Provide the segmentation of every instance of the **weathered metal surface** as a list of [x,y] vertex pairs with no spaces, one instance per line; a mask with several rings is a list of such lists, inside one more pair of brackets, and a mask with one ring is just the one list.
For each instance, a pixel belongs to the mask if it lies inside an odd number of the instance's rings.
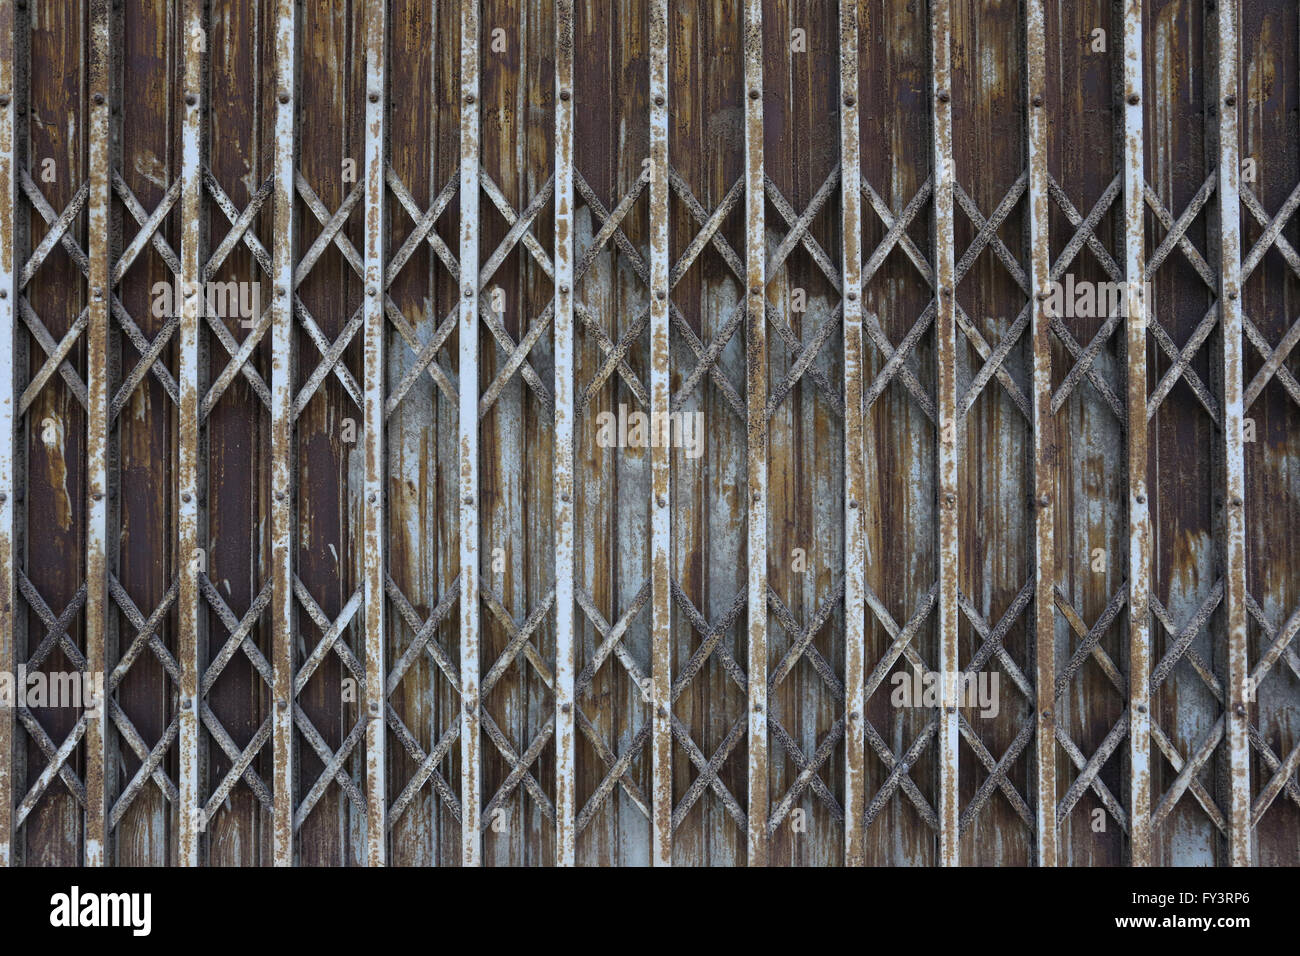
[[[1300,16],[1292,4],[1004,0],[976,5],[898,0],[575,3],[233,0],[227,5],[0,0],[0,668],[107,671],[102,713],[26,706],[0,712],[0,861],[217,864],[1295,864],[1299,853],[1300,579],[1285,547],[1296,532],[1297,377],[1300,175],[1293,110],[1300,97]],[[1054,283],[1125,283],[1122,307],[1085,315],[1048,308]],[[629,414],[701,416],[700,444],[631,441]],[[255,315],[214,312],[205,284],[262,281]],[[997,676],[998,712],[984,715],[959,689]],[[937,671],[936,698],[898,702],[899,687]],[[154,310],[156,281],[181,290],[173,310]]]

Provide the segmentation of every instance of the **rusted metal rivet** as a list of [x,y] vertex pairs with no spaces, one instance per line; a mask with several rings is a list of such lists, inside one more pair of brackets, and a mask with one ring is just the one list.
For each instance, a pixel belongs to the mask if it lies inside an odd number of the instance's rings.
[[751,100],[758,100],[761,94],[758,89],[754,88],[749,91],[749,96]]
[[563,101],[567,101],[571,99],[571,93],[568,89],[564,89],[560,91],[560,99]]
[[182,699],[181,705],[182,709],[187,710],[192,709],[192,699],[188,698]]
[[10,102],[10,96],[7,94],[0,94],[0,107],[7,107]]
[[93,102],[97,105],[103,105],[105,102],[105,95],[101,92],[96,92],[92,97]]
[[1049,294],[1045,292],[1038,292],[1035,297],[1039,302],[1045,301],[1049,298]]
[[1232,107],[1236,105],[1236,99],[1234,95],[1227,95],[1224,100],[1224,104],[1229,107]]
[[1139,705],[1137,708],[1138,712],[1142,714],[1147,714],[1147,709],[1146,705]]
[[762,713],[763,707],[760,702],[755,702],[753,706],[753,713]]
[[282,298],[286,295],[286,289],[282,286],[278,286],[275,291],[276,296]]
[[102,492],[94,492],[92,495],[92,499],[97,502],[103,500],[104,496]]
[[858,297],[856,292],[849,291],[846,296],[847,300],[851,302],[856,301]]
[[855,500],[850,500],[847,506],[851,509],[857,509],[859,503]]
[[760,286],[756,285],[751,285],[750,290],[750,294],[756,296],[761,294],[761,290]]
[[379,709],[379,705],[377,701],[370,701],[368,706],[371,713],[378,713]]
[[4,299],[7,298],[8,294],[7,290],[3,289],[0,289],[0,299]]
[[657,708],[657,716],[661,718],[666,718],[668,715],[667,709],[662,705]]
[[1233,291],[1229,291],[1228,296],[1229,300],[1237,300],[1238,294],[1234,289]]
[[851,107],[855,105],[856,101],[855,97],[850,95],[843,98],[843,102],[845,106]]
[[950,705],[945,707],[945,713],[950,714],[956,713],[956,708]]
[[1032,105],[1035,107],[1041,107],[1043,104],[1043,100],[1042,96],[1037,95],[1032,98]]
[[7,495],[0,492],[0,504],[6,503],[7,499]]
[[665,496],[659,495],[656,499],[657,506],[661,508],[666,507],[667,503]]
[[192,496],[188,493],[184,493],[181,497],[182,501],[186,503],[190,502],[192,500]]
[[950,492],[945,494],[944,499],[946,504],[950,507],[954,505],[956,501],[956,495]]
[[951,297],[952,291],[950,287],[945,286],[941,290],[941,295],[946,298]]
[[463,287],[463,294],[465,298],[471,298],[473,295],[473,287],[468,284]]
[[1234,708],[1235,712],[1238,717],[1244,717],[1246,714],[1246,709],[1244,705],[1239,703]]
[[93,298],[97,301],[102,300],[103,296],[102,288],[98,287],[95,287],[92,292]]
[[367,501],[372,504],[376,503],[377,499],[376,493],[372,492],[368,495]]
[[366,291],[368,296],[372,297],[376,296],[378,291],[376,286],[372,284],[373,285],[368,285]]
[[661,106],[665,105],[665,99],[663,95],[658,95],[654,97],[654,102],[656,106]]
[[371,91],[368,95],[368,99],[370,103],[375,103],[379,102],[380,97],[379,93],[375,91]]
[[1138,105],[1140,102],[1140,96],[1134,92],[1127,97],[1127,102],[1131,105]]
[[1050,721],[1053,717],[1053,712],[1049,709],[1041,711],[1040,717],[1044,720]]
[[660,302],[666,300],[667,296],[666,292],[661,290],[655,295]]
[[560,293],[567,295],[570,291],[570,287],[566,284],[562,284],[559,288]]
[[1048,496],[1044,494],[1039,496],[1038,501],[1039,506],[1046,507],[1050,504],[1050,500]]
[[197,105],[198,99],[197,95],[193,93],[188,93],[185,98],[185,101],[188,106],[193,106]]
[[278,708],[282,710],[287,709],[288,705],[287,700],[283,699],[278,699],[277,704]]
[[1139,494],[1136,496],[1136,500],[1139,504],[1143,504],[1147,501],[1145,494]]
[[565,503],[568,503],[570,499],[569,492],[561,492],[560,496],[560,500]]
[[286,91],[280,91],[278,95],[278,101],[282,104],[288,104],[291,98],[289,93]]
[[1242,499],[1238,497],[1233,497],[1230,503],[1232,507],[1241,507],[1242,503]]
[[275,495],[276,500],[280,501],[284,501],[286,497],[286,493],[283,491],[278,491]]
[[572,710],[572,706],[569,702],[564,702],[560,708],[561,712],[565,714],[569,714]]
[[469,104],[473,104],[475,101],[475,96],[472,94],[466,94],[464,98],[465,103]]
[[468,506],[472,506],[474,504],[474,500],[472,496],[466,496],[462,499],[462,503]]
[[947,103],[950,99],[950,93],[946,90],[940,90],[937,94],[937,98],[939,102]]

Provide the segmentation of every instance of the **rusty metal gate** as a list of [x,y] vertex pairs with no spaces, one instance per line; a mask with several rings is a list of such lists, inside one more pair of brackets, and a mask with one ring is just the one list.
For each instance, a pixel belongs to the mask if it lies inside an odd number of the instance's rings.
[[11,865],[576,864],[1296,865],[1300,855],[1300,359],[1300,15],[1293,0],[618,0],[0,0],[0,674],[0,861]]

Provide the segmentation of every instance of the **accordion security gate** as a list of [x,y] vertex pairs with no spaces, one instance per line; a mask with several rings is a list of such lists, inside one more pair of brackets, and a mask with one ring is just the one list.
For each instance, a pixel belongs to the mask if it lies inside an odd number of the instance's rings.
[[599,864],[1271,865],[1300,863],[1300,568],[1290,557],[1300,527],[1297,282],[1300,278],[1300,17],[1294,2],[796,0],[556,2],[0,0],[0,672],[103,678],[83,707],[14,699],[0,711],[0,860],[10,865]]

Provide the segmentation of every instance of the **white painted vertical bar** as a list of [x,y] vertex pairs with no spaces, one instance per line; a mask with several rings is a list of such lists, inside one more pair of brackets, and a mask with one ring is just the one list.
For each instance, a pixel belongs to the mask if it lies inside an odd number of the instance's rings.
[[384,382],[386,317],[384,307],[386,56],[386,0],[366,0],[366,36],[365,198],[364,409],[364,600],[365,614],[367,865],[382,866],[387,862],[386,732],[385,597],[385,386]]
[[[652,864],[669,867],[672,862],[672,797],[671,674],[672,654],[670,574],[671,546],[671,461],[669,448],[656,445],[651,448],[652,511],[651,562],[652,700]],[[671,400],[669,331],[669,300],[668,15],[668,0],[652,0],[649,13],[650,69],[650,134],[651,168],[650,195],[651,287],[650,326],[652,415],[666,422]]]
[[479,220],[479,55],[480,13],[478,0],[461,0],[460,259],[462,289],[459,328],[459,366],[460,622],[460,640],[462,779],[462,863],[472,867],[481,863],[481,773],[479,677],[479,621],[478,410],[479,380],[478,350]]
[[1151,842],[1150,691],[1150,629],[1149,600],[1151,576],[1150,529],[1147,493],[1147,370],[1144,237],[1144,147],[1142,49],[1142,0],[1124,0],[1123,16],[1124,214],[1126,296],[1128,448],[1127,461],[1129,496],[1129,644],[1130,772],[1129,784],[1131,865],[1150,866]]
[[294,497],[292,395],[293,391],[294,204],[296,163],[295,138],[297,31],[295,0],[277,0],[275,37],[277,104],[275,120],[273,269],[275,285],[272,324],[272,395],[271,418],[272,446],[272,612],[274,702],[273,713],[274,793],[273,816],[273,850],[275,866],[294,865],[294,742],[293,719],[294,689],[293,568],[292,564]]
[[202,183],[201,134],[203,111],[202,54],[190,39],[202,33],[202,0],[184,0],[182,42],[184,108],[182,112],[181,285],[183,290],[179,344],[178,552],[179,570],[178,637],[180,678],[179,751],[178,864],[191,867],[199,866],[201,836],[205,823],[202,817],[202,763],[200,755],[200,708],[202,600],[198,575],[205,564],[198,551],[206,546],[200,533],[201,406],[200,329],[205,296],[196,293],[202,281],[201,238]]
[[937,394],[938,417],[937,456],[939,607],[939,667],[942,683],[939,726],[940,786],[940,860],[943,866],[958,866],[958,824],[959,820],[957,676],[958,662],[958,436],[961,425],[957,405],[953,194],[954,174],[952,139],[950,51],[951,41],[951,13],[949,0],[931,0],[933,162],[935,235]]
[[[17,66],[19,53],[13,0],[0,0],[0,671],[16,674],[15,607],[16,516],[17,464],[16,446],[17,410],[16,404],[17,342],[16,312],[18,261],[16,218],[17,198]],[[14,713],[12,707],[0,709],[0,867],[13,865]]]
[[1226,719],[1230,774],[1229,859],[1232,866],[1249,866],[1252,862],[1249,728],[1250,674],[1247,642],[1243,366],[1243,321],[1240,297],[1241,271],[1238,105],[1239,12],[1237,0],[1220,0],[1217,7],[1218,53],[1219,132],[1218,187],[1220,231],[1219,299],[1222,317],[1225,463],[1225,603],[1228,644],[1228,714]]
[[555,287],[554,344],[555,363],[554,512],[556,595],[556,836],[557,866],[574,866],[576,851],[575,708],[574,565],[574,375],[573,274],[574,270],[573,185],[574,118],[573,107],[574,13],[572,0],[556,0],[555,228],[554,239]]
[[862,283],[861,168],[858,104],[858,39],[857,0],[839,0],[841,178],[845,408],[845,707],[846,711],[845,758],[845,865],[864,865],[865,797],[865,582],[866,544],[863,512],[866,496],[866,477],[862,378],[864,370],[861,289]]
[[88,389],[86,575],[85,636],[87,674],[95,676],[101,689],[89,714],[84,738],[86,803],[85,808],[84,864],[89,867],[104,866],[107,843],[107,774],[106,681],[106,651],[109,621],[107,570],[109,489],[110,393],[108,356],[111,289],[109,282],[111,249],[110,224],[111,86],[110,5],[106,0],[97,0],[90,6],[90,73],[88,230],[90,302],[87,347]]
[[767,663],[767,467],[768,435],[765,419],[767,389],[765,291],[765,213],[762,42],[762,0],[745,0],[743,23],[744,74],[746,93],[744,119],[745,132],[746,272],[748,289],[746,327],[747,467],[748,512],[747,521],[748,601],[747,616],[749,715],[748,740],[748,865],[767,866],[769,847],[767,825],[769,813]]
[[1044,0],[1026,0],[1027,78],[1028,113],[1027,136],[1030,244],[1033,450],[1034,462],[1034,623],[1036,670],[1035,678],[1037,721],[1035,765],[1036,769],[1036,818],[1038,866],[1057,866],[1055,709],[1054,508],[1056,492],[1056,453],[1051,406],[1052,375],[1050,317],[1046,305],[1050,292],[1049,177],[1047,161],[1046,52]]

